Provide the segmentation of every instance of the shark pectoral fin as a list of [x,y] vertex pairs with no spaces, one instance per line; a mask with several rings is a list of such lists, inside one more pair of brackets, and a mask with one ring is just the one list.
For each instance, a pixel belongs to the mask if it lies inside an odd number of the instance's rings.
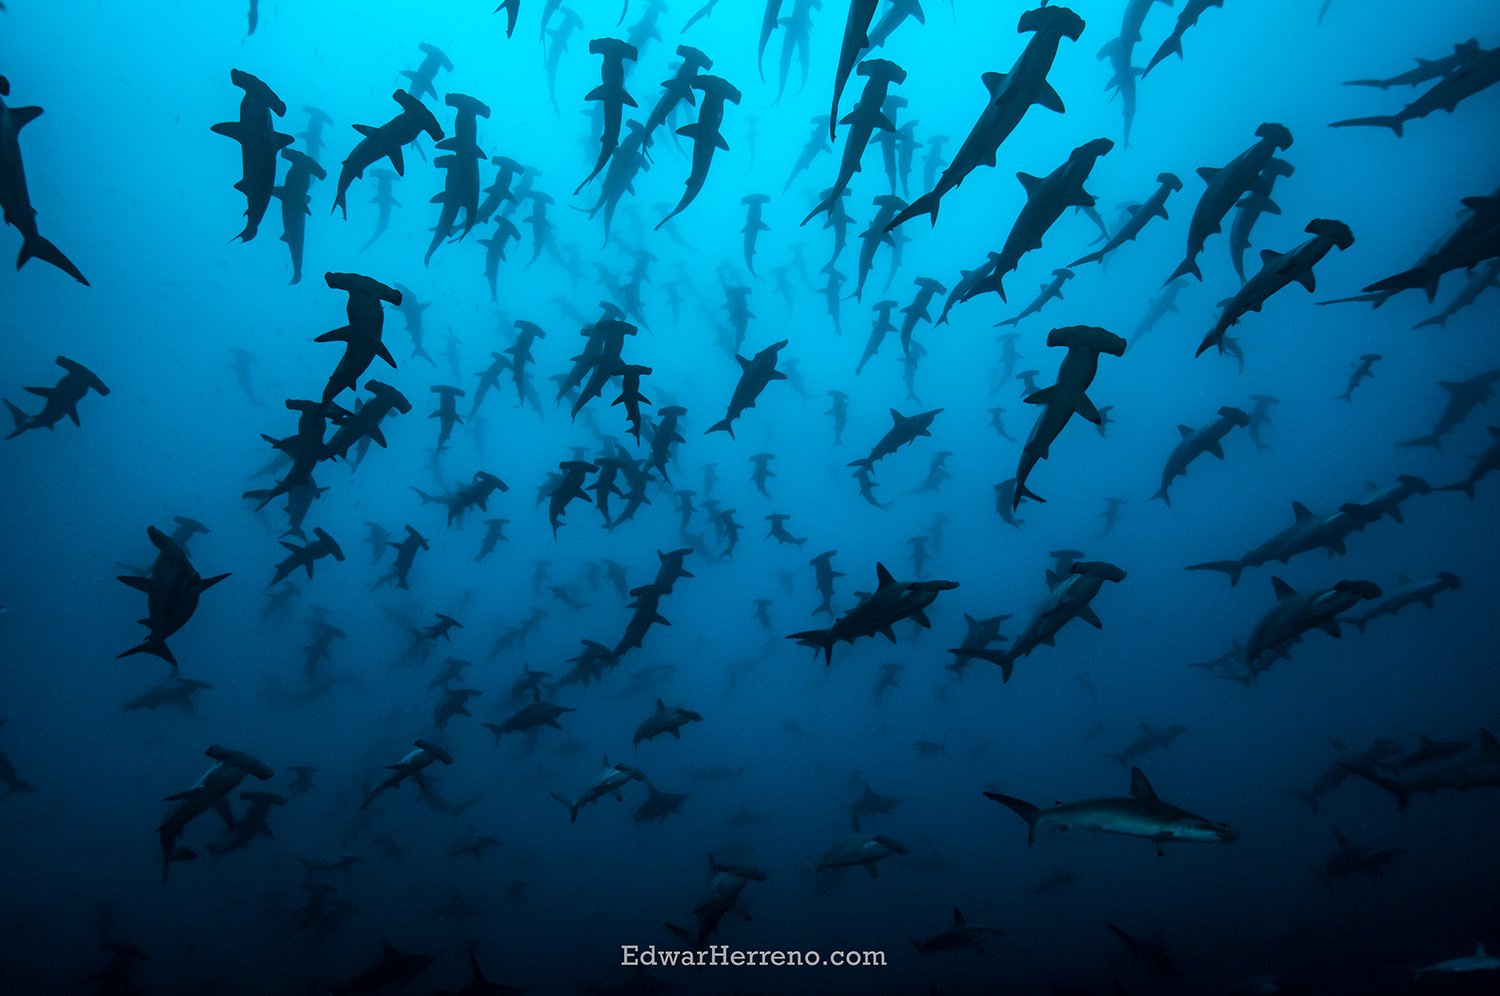
[[19,132],[24,125],[34,120],[43,113],[43,108],[36,106],[24,106],[10,109],[9,115],[15,131]]
[[1074,407],[1075,412],[1096,426],[1101,424],[1102,418],[1098,410],[1086,395],[1079,395]]
[[242,134],[240,124],[237,122],[221,122],[210,126],[213,133],[228,137],[236,141],[240,141]]
[[1051,84],[1043,80],[1034,101],[1045,108],[1060,114],[1065,112],[1063,101]]
[[1335,638],[1340,638],[1342,634],[1339,624],[1334,620],[1330,620],[1318,626],[1322,631]]
[[1294,278],[1310,292],[1315,291],[1316,287],[1316,282],[1315,275],[1311,269],[1306,269]]
[[1221,460],[1225,458],[1222,447],[1217,441],[1205,447],[1208,453]]
[[1075,614],[1077,618],[1082,620],[1097,629],[1103,629],[1102,622],[1092,608],[1088,605],[1084,605],[1079,608]]
[[1156,853],[1159,858],[1167,856],[1167,844],[1173,839],[1171,834],[1159,834],[1152,838],[1155,848]]
[[878,869],[874,863],[868,863],[864,865],[871,879],[878,878]]
[[393,357],[383,342],[379,343],[375,351],[376,355],[386,362],[386,363],[394,369],[397,365]]
[[389,151],[388,156],[394,169],[398,176],[404,176],[404,159],[400,146],[396,146]]
[[1023,402],[1029,404],[1038,404],[1045,405],[1050,403],[1056,392],[1055,386],[1044,388],[1026,397]]
[[213,806],[214,810],[224,822],[226,826],[233,827],[236,823],[229,803],[226,797],[216,800]]

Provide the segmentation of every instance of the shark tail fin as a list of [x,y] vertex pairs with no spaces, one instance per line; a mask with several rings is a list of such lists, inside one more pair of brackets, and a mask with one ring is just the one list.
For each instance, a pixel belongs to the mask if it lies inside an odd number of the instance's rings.
[[1344,768],[1351,773],[1366,780],[1392,794],[1396,802],[1398,812],[1404,811],[1408,804],[1412,791],[1408,785],[1397,780],[1378,774],[1367,768],[1352,765],[1344,764]]
[[984,795],[988,798],[1004,805],[1027,823],[1028,827],[1028,845],[1034,841],[1036,828],[1041,811],[1039,807],[1019,799],[998,793],[986,791]]
[[1042,503],[1046,503],[1046,499],[1037,494],[1027,487],[1025,483],[1018,480],[1016,484],[1013,497],[1012,508],[1013,511],[1018,508],[1022,499],[1027,499]]
[[734,438],[733,425],[727,417],[717,422],[704,431],[706,435],[718,431],[726,431],[732,440]]
[[[1473,500],[1475,496],[1475,485],[1473,481],[1465,481],[1438,487],[1434,490],[1441,491],[1457,491],[1465,493],[1470,500]],[[14,409],[12,414],[15,414]]]
[[1403,136],[1403,128],[1404,122],[1400,117],[1392,115],[1385,115],[1348,119],[1331,123],[1329,127],[1338,128],[1356,126],[1386,127],[1391,129],[1398,138]]
[[29,259],[36,258],[53,265],[87,287],[89,282],[67,256],[45,237],[33,232],[23,238],[23,242],[19,253],[16,266],[18,271]]
[[14,429],[6,438],[13,438],[25,432],[30,422],[30,416],[12,403],[6,400],[5,405],[14,423]]
[[163,640],[155,637],[149,637],[145,641],[117,655],[116,660],[142,653],[153,655],[169,663],[175,668],[178,662]]
[[562,796],[556,793],[548,793],[551,797],[563,805],[569,810],[570,816],[570,824],[575,823],[578,812],[578,805],[568,800]]
[[1169,278],[1161,285],[1165,287],[1181,277],[1191,275],[1201,282],[1203,277],[1194,257],[1190,256],[1183,260]]
[[1225,573],[1229,578],[1232,587],[1237,585],[1243,566],[1237,561],[1212,561],[1187,566],[1185,570],[1196,571],[1210,570]]
[[892,221],[886,225],[884,232],[889,233],[909,219],[925,214],[929,216],[931,225],[936,226],[940,205],[940,198],[934,190],[920,196],[908,206],[900,211]]
[[821,650],[825,660],[825,666],[831,665],[831,657],[834,641],[832,629],[822,629],[797,632],[789,635],[788,639],[794,640],[800,645],[812,648],[816,651]]
[[956,656],[956,662],[971,659],[979,659],[995,664],[1001,668],[1002,674],[1002,683],[1008,683],[1013,672],[1014,656],[1007,651],[982,648],[968,650],[952,649],[948,651]]
[[1441,449],[1441,441],[1439,436],[1435,433],[1399,442],[1396,445],[1404,447],[1414,447],[1427,446],[1436,449]]

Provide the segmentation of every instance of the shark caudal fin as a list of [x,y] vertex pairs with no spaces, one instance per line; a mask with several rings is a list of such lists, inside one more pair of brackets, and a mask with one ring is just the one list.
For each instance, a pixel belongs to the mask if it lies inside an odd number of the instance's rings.
[[[1475,496],[1475,482],[1468,480],[1438,487],[1433,490],[1444,492],[1454,491],[1465,493],[1470,500],[1473,500]],[[12,406],[12,415],[16,415]]]
[[1440,436],[1434,433],[1399,442],[1396,445],[1403,447],[1421,447],[1425,446],[1440,450],[1441,448],[1441,441]]
[[548,793],[552,798],[560,803],[568,809],[570,814],[570,824],[575,823],[579,808],[578,804],[567,799],[556,793]]
[[705,435],[718,431],[724,431],[728,433],[731,439],[735,438],[731,421],[727,417],[717,422],[705,430]]
[[941,198],[935,189],[920,196],[914,201],[899,212],[884,228],[884,233],[889,233],[912,218],[925,214],[929,216],[931,225],[935,227],[938,217]]
[[1213,561],[1188,566],[1184,569],[1191,571],[1216,571],[1224,573],[1228,576],[1232,587],[1236,586],[1240,578],[1244,566],[1238,561]]
[[802,631],[791,634],[786,638],[794,640],[800,645],[812,648],[816,651],[821,650],[825,660],[825,666],[830,665],[833,646],[835,641],[832,629]]
[[1202,275],[1194,257],[1190,256],[1183,260],[1169,278],[1161,285],[1165,287],[1181,277],[1191,275],[1202,282]]
[[1367,768],[1346,764],[1340,765],[1350,773],[1366,780],[1392,794],[1396,802],[1398,813],[1406,809],[1413,790],[1406,784],[1397,780],[1378,774]]
[[1022,481],[1018,480],[1015,486],[1012,503],[1012,510],[1017,509],[1022,499],[1027,499],[1042,503],[1046,503],[1046,499],[1042,497],[1033,491]]
[[169,663],[175,668],[178,663],[174,656],[163,640],[155,637],[150,637],[145,641],[117,655],[115,659],[119,659],[143,653],[153,655]]
[[89,282],[67,256],[51,242],[39,234],[34,232],[25,236],[19,253],[16,266],[18,271],[31,258],[39,259],[52,265],[66,273],[87,287]]
[[14,438],[27,431],[30,425],[30,416],[12,403],[6,400],[5,405],[14,423],[13,431],[4,438],[8,439]]
[[1337,128],[1359,126],[1386,127],[1391,129],[1398,138],[1403,136],[1403,119],[1398,116],[1389,115],[1348,119],[1331,123],[1328,127]]
[[1014,655],[1008,651],[983,648],[968,650],[950,648],[948,652],[955,655],[959,662],[971,659],[983,660],[1001,667],[1002,677],[1002,683],[1008,683],[1013,672],[1014,660]]
[[1041,811],[1039,807],[1019,799],[998,793],[986,791],[982,793],[988,798],[1005,806],[1026,822],[1028,826],[1028,844],[1034,842],[1036,827]]
[[1105,253],[1103,249],[1090,253],[1069,264],[1069,268],[1077,267],[1087,263],[1096,262],[1103,262],[1105,257]]

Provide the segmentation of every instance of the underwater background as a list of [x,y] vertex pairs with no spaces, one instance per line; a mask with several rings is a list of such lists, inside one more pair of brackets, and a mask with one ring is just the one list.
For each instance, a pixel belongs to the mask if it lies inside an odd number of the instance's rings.
[[[18,136],[35,223],[89,284],[40,259],[0,271],[1,394],[30,417],[72,360],[105,384],[54,427],[4,442],[0,574],[0,990],[10,993],[500,992],[477,978],[535,992],[1126,993],[1494,991],[1495,971],[1409,971],[1500,945],[1499,799],[1480,729],[1498,730],[1496,481],[1456,490],[1495,439],[1488,382],[1438,445],[1397,445],[1432,432],[1461,383],[1500,367],[1495,259],[1390,297],[1320,306],[1408,269],[1463,211],[1493,219],[1500,108],[1495,87],[1394,131],[1329,123],[1397,111],[1426,88],[1345,86],[1500,39],[1500,9],[1481,1],[1072,2],[1084,32],[1061,40],[1047,79],[1067,111],[1031,106],[988,164],[884,241],[875,198],[924,194],[986,106],[982,74],[1009,72],[1027,43],[1021,3],[928,0],[869,54],[904,68],[891,178],[874,140],[849,184],[847,247],[813,210],[863,118],[825,132],[849,3],[783,1],[762,57],[760,0],[676,3],[521,0],[513,36],[490,2],[264,2],[230,2],[11,2],[0,16],[6,109],[45,108]],[[1239,288],[1226,218],[1164,315],[1149,315],[1179,259],[1205,178],[1249,147],[1266,121],[1295,137],[1243,264],[1303,244],[1311,219],[1340,219],[1355,238],[1232,328],[1244,362],[1197,344]],[[324,273],[360,273],[401,291],[384,309],[384,360],[363,371],[410,399],[361,459],[319,459],[294,532],[275,487],[290,465],[266,442],[298,435],[288,398],[338,421],[369,391],[323,392],[344,345],[313,339],[354,319]],[[1070,203],[1003,285],[938,314],[957,281],[999,250],[1028,199],[1017,172],[1046,177],[1085,142],[1111,139],[1084,184],[1110,232],[1172,172],[1182,188],[1102,265],[1075,265],[1060,299],[1007,328],[1058,270],[1097,248],[1098,226]],[[254,75],[285,104],[272,123],[328,174],[312,183],[297,283],[277,198],[245,242],[241,147],[210,127],[240,114],[231,69]],[[670,114],[603,230],[610,164],[582,192],[608,123],[595,38],[627,39],[625,121],[644,121],[690,45],[741,93],[697,133],[707,90]],[[1108,425],[1073,418],[1029,480],[1046,502],[996,503],[1040,410],[1017,374],[1064,380],[1050,329],[1094,325],[1129,340],[1086,390]],[[457,93],[486,103],[471,148],[407,144],[383,234],[375,163],[332,211],[342,161],[423,71],[424,44],[439,52],[425,105],[452,137]],[[1051,805],[1127,795],[1133,763],[1165,801],[1234,829],[1225,841],[1144,840],[1107,832],[1036,832],[985,791]],[[1367,580],[1385,596],[1445,571],[1463,582],[1391,617],[1309,631],[1248,665],[1240,648],[1277,603],[1273,574],[1301,593]],[[878,967],[625,968],[621,945],[694,948],[712,857],[752,875],[707,941],[736,950],[884,951]],[[973,619],[995,618],[1012,646],[1074,560],[1124,571],[1048,644],[1002,668],[953,656]],[[151,525],[171,535],[181,515],[208,528],[185,541],[193,569],[215,583],[170,644],[176,667],[136,647],[152,573]],[[1407,475],[1424,483],[1391,515],[1238,579],[1185,567],[1239,556],[1294,523],[1293,501],[1324,518]],[[158,830],[208,767],[211,744],[246,753],[275,771],[228,793],[237,824],[255,807],[240,792],[275,792],[266,833],[242,843],[210,807],[172,840]],[[786,637],[835,625],[877,588],[877,563],[900,581],[953,581],[927,606],[824,654]],[[1186,10],[1201,14],[1174,54],[1139,78],[1129,143],[1104,48],[1129,10],[1146,11],[1133,63],[1142,68]],[[597,369],[603,391],[573,414],[584,328],[627,321],[622,363],[639,366],[644,428],[632,435],[620,367]],[[590,492],[550,519],[565,460],[628,462],[639,511],[610,523]],[[431,245],[446,182],[468,156],[488,188],[510,158],[521,166],[486,219]],[[1261,395],[1270,421],[1239,428],[1152,501],[1179,435]],[[774,378],[728,433],[714,431],[750,357],[784,339]],[[875,463],[867,498],[853,467],[893,426],[890,412],[938,412],[929,431]],[[829,858],[851,832],[898,844],[872,875]],[[601,757],[644,774],[570,817],[565,806],[599,775]],[[367,541],[373,523],[398,544],[412,527],[424,538],[403,587],[383,584],[397,551]],[[452,756],[401,784],[369,797],[420,738]],[[509,486],[451,521],[443,504],[481,470]],[[342,554],[266,585],[318,527]],[[917,949],[954,924],[998,927],[977,952]],[[532,733],[491,730],[536,698],[571,710]],[[714,153],[698,197],[664,226],[703,141]],[[659,703],[697,714],[676,735],[636,736]],[[1405,808],[1341,759],[1403,790],[1442,770]],[[1423,735],[1455,746],[1446,759],[1401,767]],[[637,819],[649,792],[687,795],[662,821]],[[899,343],[921,277],[944,285]],[[895,329],[856,375],[882,301]],[[827,614],[811,560],[828,550],[837,573]],[[440,448],[439,385],[465,390]],[[653,471],[654,440],[670,406],[686,409]],[[1186,730],[1121,763],[1143,728]],[[484,245],[515,227],[490,289]],[[851,116],[870,78],[853,73],[838,109]],[[745,235],[753,194],[768,194],[749,255]],[[518,321],[540,328],[516,374]],[[1352,369],[1368,353],[1381,357],[1346,401]],[[679,550],[686,575],[662,587],[659,569]],[[755,454],[773,454],[763,492],[752,480]],[[310,147],[309,106],[331,119]],[[424,641],[439,613],[462,625]],[[509,520],[487,553],[485,519]],[[875,249],[859,300],[860,249]],[[440,714],[465,688],[467,714]]]

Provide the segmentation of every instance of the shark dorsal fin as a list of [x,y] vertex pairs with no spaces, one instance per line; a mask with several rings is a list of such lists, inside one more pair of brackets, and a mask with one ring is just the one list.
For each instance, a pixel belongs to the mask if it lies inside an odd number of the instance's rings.
[[1299,502],[1294,501],[1292,504],[1292,509],[1295,519],[1299,521],[1314,515],[1306,506]]
[[1137,799],[1156,801],[1158,797],[1144,773],[1137,767],[1132,767],[1131,776],[1130,796]]
[[877,591],[895,583],[895,579],[893,577],[883,564],[877,562]]
[[1272,577],[1272,584],[1278,600],[1284,599],[1295,593],[1295,589],[1279,577]]
[[1184,438],[1184,439],[1192,436],[1195,431],[1192,427],[1184,424],[1180,424],[1177,426],[1180,436]]
[[966,923],[965,918],[958,907],[953,907],[953,924],[955,927],[962,926]]

